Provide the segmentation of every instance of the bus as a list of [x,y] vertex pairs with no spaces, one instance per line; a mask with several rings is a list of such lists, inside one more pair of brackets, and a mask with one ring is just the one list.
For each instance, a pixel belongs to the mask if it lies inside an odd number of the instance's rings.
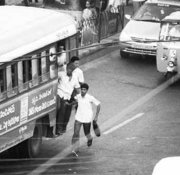
[[21,156],[32,158],[37,157],[41,147],[43,137],[53,138],[55,134],[56,124],[56,101],[58,77],[57,62],[60,47],[64,46],[66,51],[67,60],[73,56],[78,55],[77,49],[78,47],[78,32],[76,23],[70,15],[46,9],[41,8],[17,6],[0,6],[0,21],[1,25],[0,30],[1,35],[0,38],[0,118],[0,153],[15,149],[16,151],[20,152]]

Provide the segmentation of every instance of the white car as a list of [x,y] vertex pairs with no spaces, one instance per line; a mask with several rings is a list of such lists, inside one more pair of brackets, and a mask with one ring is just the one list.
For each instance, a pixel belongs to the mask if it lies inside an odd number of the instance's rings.
[[153,171],[152,175],[180,175],[180,157],[176,156],[177,157],[167,157],[162,159],[158,162],[157,163],[154,168]]
[[157,40],[158,42],[159,37],[160,25],[160,21],[167,16],[176,11],[180,11],[180,1],[178,0],[149,0],[145,2],[130,20],[126,25],[122,31],[119,37],[120,45],[120,53],[121,57],[128,57],[130,53],[131,54],[148,55],[156,56]]

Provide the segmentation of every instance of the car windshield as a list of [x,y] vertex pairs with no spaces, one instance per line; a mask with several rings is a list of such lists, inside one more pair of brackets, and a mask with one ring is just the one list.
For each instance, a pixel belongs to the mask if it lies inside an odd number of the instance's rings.
[[137,12],[134,16],[133,19],[136,20],[141,21],[145,21],[158,22],[160,21],[167,16],[173,12],[180,11],[180,7],[176,6],[168,5],[159,4],[151,3],[152,4],[148,3],[145,3]]
[[173,23],[169,22],[171,23],[166,23],[162,24],[162,26],[160,32],[160,40],[168,41],[175,40],[180,40],[180,23]]

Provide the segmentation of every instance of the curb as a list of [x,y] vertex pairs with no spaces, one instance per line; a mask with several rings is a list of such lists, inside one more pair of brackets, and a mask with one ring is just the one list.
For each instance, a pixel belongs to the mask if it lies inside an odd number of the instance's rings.
[[[94,46],[93,48],[93,45],[90,45],[91,48],[87,49],[82,49],[84,50],[80,51],[79,56],[81,60],[82,58],[92,54],[93,53],[94,53],[101,50],[102,48],[103,50],[102,46]],[[99,44],[97,43],[96,43],[94,44]]]
[[[121,33],[117,33],[107,38],[103,39],[100,43],[95,43],[88,46],[91,48],[86,48],[79,51],[80,64],[84,64],[95,59],[98,59],[98,57],[100,53],[97,52],[101,52],[103,49],[104,51],[107,46],[108,48],[108,45],[106,46],[101,45],[97,46],[99,44],[104,44],[112,42],[118,42],[119,34]],[[114,49],[110,49],[113,50],[118,49],[116,48],[112,48]],[[92,55],[96,53],[97,53],[99,54],[96,55]],[[93,46],[94,44],[94,48]],[[97,58],[94,58],[95,57]]]

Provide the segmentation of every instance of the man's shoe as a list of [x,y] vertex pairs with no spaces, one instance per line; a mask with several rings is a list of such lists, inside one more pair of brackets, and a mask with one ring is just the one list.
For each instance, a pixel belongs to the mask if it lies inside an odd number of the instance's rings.
[[87,145],[89,148],[92,144],[93,138],[92,138],[88,140]]

